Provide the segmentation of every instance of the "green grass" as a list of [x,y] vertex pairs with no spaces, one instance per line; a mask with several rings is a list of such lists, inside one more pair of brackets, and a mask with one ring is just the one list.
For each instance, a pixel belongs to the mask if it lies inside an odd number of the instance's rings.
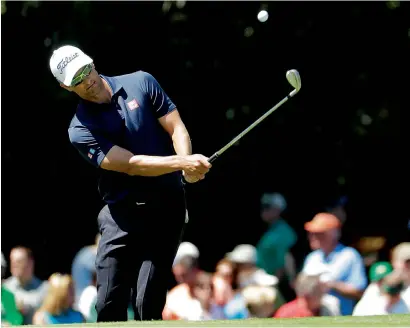
[[[81,327],[91,328],[98,327],[186,327],[410,327],[410,314],[406,315],[389,315],[377,316],[355,317],[350,316],[338,317],[322,317],[306,318],[284,319],[256,319],[240,320],[218,321],[203,321],[199,322],[173,321],[163,321],[139,322],[133,321],[96,324],[86,324],[80,325],[76,324],[70,325],[53,325],[49,327],[70,327],[68,328]],[[23,328],[28,326],[19,326]]]

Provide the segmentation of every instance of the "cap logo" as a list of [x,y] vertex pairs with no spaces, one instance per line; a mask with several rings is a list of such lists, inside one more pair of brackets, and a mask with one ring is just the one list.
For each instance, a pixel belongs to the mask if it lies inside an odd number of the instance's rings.
[[73,55],[66,57],[61,60],[57,66],[58,71],[59,69],[60,74],[62,74],[66,66],[73,60],[79,56],[79,54],[78,53],[74,53]]
[[376,273],[381,274],[385,273],[387,270],[384,266],[380,266],[376,268]]

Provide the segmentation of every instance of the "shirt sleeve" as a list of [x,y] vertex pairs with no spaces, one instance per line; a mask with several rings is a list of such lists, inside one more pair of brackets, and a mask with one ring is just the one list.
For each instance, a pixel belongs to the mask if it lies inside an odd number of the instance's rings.
[[275,318],[287,318],[292,316],[291,306],[288,304],[284,304],[278,309],[274,315]]
[[363,261],[361,257],[357,252],[357,251],[352,250],[352,261],[351,268],[349,272],[346,282],[358,289],[361,290],[365,289],[367,285],[367,280],[366,273]]
[[177,107],[171,100],[162,88],[158,82],[151,74],[144,72],[144,79],[146,91],[150,99],[153,106],[153,109],[158,119],[159,118],[173,111]]
[[314,264],[314,262],[312,260],[314,252],[310,252],[306,257],[303,262],[302,268],[302,272],[306,274],[308,274],[312,269],[312,264]]
[[93,133],[84,127],[69,127],[69,137],[72,144],[87,162],[98,168],[105,157],[114,144],[98,134]]
[[17,308],[15,300],[14,294],[2,286],[1,288],[2,308],[5,312],[4,317],[2,314],[2,320],[12,325],[21,325],[23,322],[23,317],[22,315]]

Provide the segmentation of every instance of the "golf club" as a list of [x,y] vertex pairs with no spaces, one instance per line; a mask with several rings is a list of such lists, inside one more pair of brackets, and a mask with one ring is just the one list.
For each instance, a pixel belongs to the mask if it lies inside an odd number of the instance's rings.
[[288,81],[294,89],[288,95],[272,108],[258,119],[226,145],[222,148],[213,154],[209,159],[210,163],[214,162],[217,158],[233,145],[268,116],[277,109],[283,104],[290,98],[296,95],[299,91],[301,87],[301,79],[299,74],[297,70],[293,69],[286,72],[286,77]]

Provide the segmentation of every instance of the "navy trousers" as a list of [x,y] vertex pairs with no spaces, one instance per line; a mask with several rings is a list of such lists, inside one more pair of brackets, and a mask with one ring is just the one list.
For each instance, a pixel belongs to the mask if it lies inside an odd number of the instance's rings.
[[161,320],[166,299],[167,287],[172,274],[172,264],[181,239],[185,223],[186,207],[184,191],[180,191],[150,200],[131,198],[114,205],[106,205],[100,213],[98,220],[101,237],[98,247],[96,260],[97,280],[97,301],[96,305],[97,317],[97,322],[120,321],[127,321],[127,309],[131,298],[134,312],[135,320]]

